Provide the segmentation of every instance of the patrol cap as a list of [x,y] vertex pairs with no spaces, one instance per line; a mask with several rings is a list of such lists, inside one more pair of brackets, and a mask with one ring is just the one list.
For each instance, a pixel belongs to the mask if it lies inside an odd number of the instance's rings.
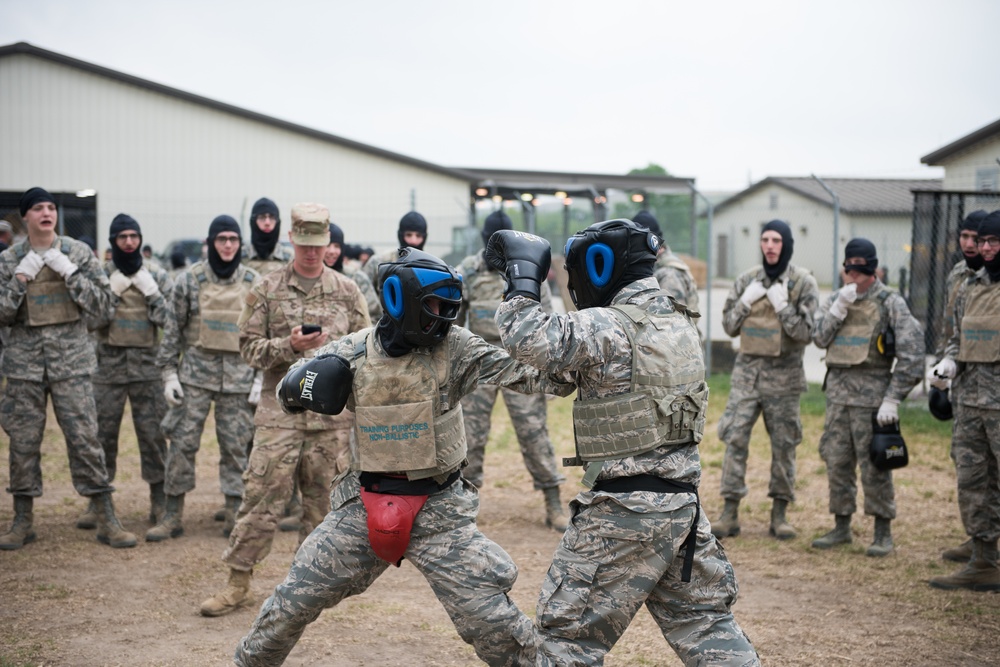
[[291,210],[292,228],[291,240],[295,245],[314,246],[327,246],[330,242],[329,213],[327,207],[314,203],[301,203],[293,206]]

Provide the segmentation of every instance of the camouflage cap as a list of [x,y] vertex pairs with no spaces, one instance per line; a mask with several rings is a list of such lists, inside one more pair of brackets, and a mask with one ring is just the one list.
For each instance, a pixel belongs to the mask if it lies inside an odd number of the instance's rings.
[[293,244],[309,246],[325,246],[329,244],[329,212],[326,206],[314,203],[301,203],[293,206],[291,210],[292,225],[291,238]]

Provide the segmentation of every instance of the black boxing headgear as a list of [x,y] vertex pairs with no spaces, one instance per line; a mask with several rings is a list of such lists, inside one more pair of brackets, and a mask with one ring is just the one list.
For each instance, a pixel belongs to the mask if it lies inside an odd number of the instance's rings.
[[411,246],[422,250],[427,238],[427,222],[423,215],[415,211],[410,211],[400,219],[398,229],[397,236],[399,243],[399,247],[408,247],[404,240],[404,236],[406,232],[417,232],[423,235],[423,240],[419,246]]
[[[209,265],[214,273],[221,279],[227,279],[235,272],[241,261],[242,238],[239,225],[234,218],[228,215],[219,215],[212,222],[209,229],[207,248]],[[233,259],[228,262],[223,261],[214,244],[215,239],[221,232],[233,232],[241,239]]]
[[775,231],[782,237],[782,248],[777,263],[773,265],[768,264],[766,257],[763,257],[762,251],[762,262],[765,273],[771,280],[775,280],[786,270],[793,253],[794,243],[791,229],[787,222],[775,219],[769,222],[764,226],[761,232],[761,236],[768,231]]
[[[462,280],[455,270],[439,258],[414,248],[401,248],[398,261],[381,263],[378,268],[378,280],[380,300],[385,314],[409,345],[416,347],[428,347],[436,345],[445,340],[451,325],[456,319],[462,303]],[[433,297],[439,300],[439,312],[434,313],[426,303]]]
[[49,202],[55,204],[56,202],[52,195],[44,189],[36,186],[31,188],[23,193],[19,200],[19,210],[22,217],[26,214],[29,209],[41,202]]
[[[872,242],[863,238],[856,238],[849,241],[845,248],[845,259],[844,266],[845,270],[853,270],[868,275],[874,275],[875,271],[878,266],[878,261],[876,249]],[[865,260],[865,264],[848,264],[847,259],[860,258]]]
[[656,234],[630,220],[617,219],[597,223],[570,237],[567,241],[564,252],[570,296],[578,309],[607,306],[615,295],[628,284],[653,275],[653,268],[660,245],[659,238]]
[[485,247],[493,233],[500,230],[512,230],[513,226],[510,217],[506,215],[503,211],[498,210],[493,212],[485,219],[481,236],[484,246]]
[[[270,257],[280,238],[280,215],[277,205],[271,200],[267,198],[260,198],[253,205],[250,218],[251,243],[258,257],[265,258]],[[257,217],[262,214],[271,214],[276,220],[275,227],[269,232],[264,232],[258,228],[256,223]]]
[[937,387],[931,387],[928,397],[928,409],[937,420],[946,421],[953,419],[954,415],[949,390],[942,390]]
[[[109,241],[112,252],[112,260],[115,266],[126,276],[131,276],[143,267],[143,258],[141,250],[141,242],[142,234],[141,229],[137,221],[127,214],[119,213],[113,220],[109,228]],[[140,236],[140,242],[133,252],[126,252],[120,249],[117,244],[117,236],[124,231],[134,231]]]

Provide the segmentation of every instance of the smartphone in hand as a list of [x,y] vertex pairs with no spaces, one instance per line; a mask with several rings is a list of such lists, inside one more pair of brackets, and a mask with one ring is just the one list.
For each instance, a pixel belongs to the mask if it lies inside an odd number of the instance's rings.
[[301,331],[302,335],[308,335],[321,332],[323,328],[319,325],[315,324],[302,324]]

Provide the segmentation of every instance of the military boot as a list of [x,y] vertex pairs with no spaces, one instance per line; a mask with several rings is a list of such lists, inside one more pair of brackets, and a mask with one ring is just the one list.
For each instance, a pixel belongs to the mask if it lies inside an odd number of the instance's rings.
[[236,518],[241,502],[241,498],[237,496],[225,496],[226,512],[226,517],[222,533],[225,537],[229,537],[236,523]]
[[971,538],[958,546],[948,549],[941,553],[944,560],[962,563],[967,563],[972,559],[973,541]]
[[846,515],[835,515],[835,528],[812,542],[812,548],[827,549],[839,544],[846,544],[851,543],[853,539],[850,526],[851,522],[851,514]]
[[797,533],[793,526],[788,523],[786,519],[787,500],[775,498],[772,505],[769,534],[779,540],[789,540],[795,538]]
[[144,540],[154,542],[178,537],[184,533],[182,519],[184,504],[184,493],[179,496],[166,496],[165,513],[161,521],[155,526],[147,531]]
[[739,499],[725,499],[724,508],[720,517],[712,526],[712,533],[716,538],[733,537],[738,536],[741,530],[738,519]]
[[252,577],[252,570],[246,571],[231,569],[227,587],[221,592],[203,601],[200,607],[200,612],[203,616],[214,617],[225,615],[246,604],[253,602],[250,593],[250,585]]
[[545,522],[546,526],[556,531],[561,532],[565,531],[567,527],[566,513],[562,505],[560,497],[560,490],[558,486],[543,489],[545,504],[546,515]]
[[150,507],[149,520],[150,524],[155,526],[163,517],[166,510],[165,508],[166,500],[163,481],[158,483],[150,484]]
[[286,506],[286,516],[281,519],[278,524],[279,529],[284,532],[297,532],[301,529],[304,510],[298,492],[293,492],[293,496]]
[[216,511],[213,516],[214,521],[220,522],[224,522],[226,519],[226,508],[224,503],[223,507],[217,510]]
[[116,516],[111,493],[106,492],[93,496],[98,509],[98,527],[96,537],[97,541],[115,548],[128,548],[136,546],[137,540],[135,535],[124,530]]
[[866,555],[872,557],[883,557],[889,555],[893,550],[893,541],[891,535],[891,519],[875,517],[874,522],[874,538],[873,542],[866,550]]
[[0,536],[0,550],[17,550],[36,539],[36,533],[32,530],[33,516],[33,496],[14,495],[14,502],[15,516],[10,530]]
[[1000,566],[998,566],[997,540],[986,541],[973,539],[972,554],[968,563],[962,569],[951,575],[936,577],[929,580],[929,584],[933,587],[946,590],[965,589],[982,592],[993,591],[1000,591]]
[[97,528],[98,522],[98,513],[99,511],[94,497],[91,497],[89,501],[87,509],[79,516],[75,524],[78,529],[93,529]]

